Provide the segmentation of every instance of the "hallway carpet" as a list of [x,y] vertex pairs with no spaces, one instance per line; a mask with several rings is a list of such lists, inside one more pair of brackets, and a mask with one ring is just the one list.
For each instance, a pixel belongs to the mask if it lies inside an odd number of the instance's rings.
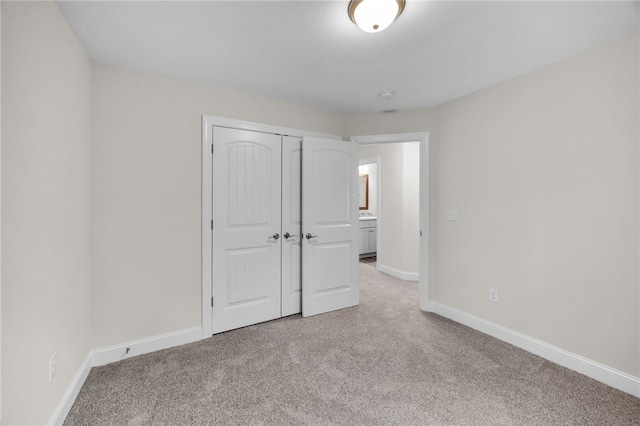
[[640,425],[640,400],[483,334],[438,316],[419,311],[417,283],[395,280],[366,264],[360,264],[361,304],[357,307],[308,318],[297,315],[217,335],[199,342],[128,359],[92,370],[66,420],[67,425],[471,425]]

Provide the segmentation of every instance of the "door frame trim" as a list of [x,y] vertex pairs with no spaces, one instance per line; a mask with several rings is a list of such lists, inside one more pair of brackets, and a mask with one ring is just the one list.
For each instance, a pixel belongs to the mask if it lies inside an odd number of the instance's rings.
[[241,120],[202,114],[202,129],[201,174],[202,178],[201,185],[201,257],[202,307],[201,315],[202,325],[202,338],[204,339],[212,336],[213,328],[213,308],[210,303],[213,296],[213,264],[212,259],[214,240],[211,224],[213,219],[213,164],[212,157],[213,135],[212,129],[215,126],[297,137],[310,136],[342,140],[341,136],[334,135]]
[[[420,144],[420,167],[419,174],[420,178],[419,225],[422,235],[419,240],[419,247],[420,251],[419,260],[419,306],[422,311],[429,311],[429,273],[430,269],[429,258],[429,243],[430,239],[429,228],[429,157],[429,131],[417,132],[356,136],[351,136],[350,141],[362,144],[371,144],[394,143],[411,142],[418,141]],[[378,171],[380,179],[380,167]]]

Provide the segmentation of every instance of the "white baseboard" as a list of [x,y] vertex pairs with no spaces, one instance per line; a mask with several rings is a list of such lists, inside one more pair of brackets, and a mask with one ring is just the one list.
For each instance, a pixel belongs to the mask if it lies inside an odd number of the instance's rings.
[[[137,355],[141,355],[159,350],[194,342],[202,339],[202,327],[196,327],[188,329],[133,341],[105,348],[90,351],[79,369],[57,407],[49,420],[48,425],[62,425],[82,387],[92,367],[104,365]],[[127,348],[130,349],[127,354]]]
[[480,318],[440,303],[434,302],[429,302],[427,311],[431,312],[465,325],[539,356],[550,361],[594,379],[612,387],[640,398],[640,378],[632,376],[628,374],[562,349]]
[[378,263],[377,268],[379,271],[392,276],[401,280],[408,281],[419,281],[419,273],[414,273],[404,272]]
[[173,347],[202,340],[202,327],[199,326],[188,329],[133,341],[104,348],[91,351],[92,359],[92,366],[101,366],[135,356]]
[[58,405],[54,411],[47,424],[50,425],[62,425],[88,375],[92,366],[91,353],[89,353],[76,373]]

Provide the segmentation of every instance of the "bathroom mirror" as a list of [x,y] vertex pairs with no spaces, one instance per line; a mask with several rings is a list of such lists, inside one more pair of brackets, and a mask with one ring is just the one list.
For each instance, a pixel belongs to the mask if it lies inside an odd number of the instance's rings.
[[368,199],[369,199],[368,195],[369,184],[368,186],[369,174],[359,174],[359,210],[368,210]]

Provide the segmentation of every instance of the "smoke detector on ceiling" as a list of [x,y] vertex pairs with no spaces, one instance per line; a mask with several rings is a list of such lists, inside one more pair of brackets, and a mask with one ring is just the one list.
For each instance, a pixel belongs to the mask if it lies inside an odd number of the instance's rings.
[[391,99],[394,95],[394,92],[391,90],[382,90],[384,91],[380,92],[379,97],[383,100],[387,100]]

